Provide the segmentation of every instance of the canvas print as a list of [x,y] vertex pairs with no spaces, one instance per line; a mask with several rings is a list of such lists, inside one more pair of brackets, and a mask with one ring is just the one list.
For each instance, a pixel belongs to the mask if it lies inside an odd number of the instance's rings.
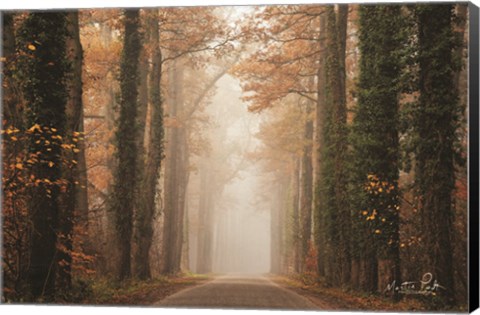
[[[151,306],[162,308],[267,309],[332,311],[467,312],[474,308],[478,279],[478,253],[468,251],[473,239],[478,241],[478,231],[468,229],[478,216],[471,208],[469,190],[479,174],[469,174],[469,144],[476,143],[469,132],[479,122],[468,118],[471,111],[478,113],[478,98],[471,98],[472,78],[478,78],[478,7],[468,2],[428,3],[370,3],[157,7],[2,11],[2,99],[1,304],[28,304]],[[477,61],[477,71],[468,70],[472,60]]]

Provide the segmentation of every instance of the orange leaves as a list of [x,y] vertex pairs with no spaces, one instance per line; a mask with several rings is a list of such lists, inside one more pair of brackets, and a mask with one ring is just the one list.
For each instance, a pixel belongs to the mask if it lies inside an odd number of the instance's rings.
[[[255,113],[271,107],[276,103],[282,101],[290,94],[296,94],[311,100],[315,99],[315,88],[312,84],[318,58],[318,49],[316,37],[318,32],[311,20],[313,15],[318,14],[318,8],[309,6],[291,6],[289,7],[268,7],[259,13],[256,18],[265,21],[257,25],[253,23],[251,33],[257,32],[257,40],[264,42],[264,48],[252,54],[232,71],[242,82],[243,91],[247,94],[243,100],[251,102],[249,109]],[[284,15],[284,11],[289,13]]]
[[368,174],[367,177],[367,182],[366,182],[364,187],[366,191],[370,194],[377,195],[384,193],[388,194],[395,190],[395,185],[386,181],[382,181],[374,174]]
[[40,126],[41,125],[35,124],[27,130],[28,133],[32,133],[37,132],[42,133],[42,130]]

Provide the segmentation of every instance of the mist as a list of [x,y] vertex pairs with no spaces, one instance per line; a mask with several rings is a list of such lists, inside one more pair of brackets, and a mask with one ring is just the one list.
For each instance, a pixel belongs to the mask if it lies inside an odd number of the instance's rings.
[[254,134],[258,132],[259,116],[249,112],[247,104],[240,99],[242,95],[239,81],[229,75],[226,75],[217,82],[211,102],[205,111],[211,118],[208,140],[212,145],[208,153],[208,162],[202,161],[202,169],[207,169],[204,183],[214,183],[213,199],[208,201],[212,211],[206,215],[209,222],[204,222],[203,227],[196,223],[200,220],[200,198],[196,195],[195,182],[201,181],[199,172],[193,175],[189,191],[192,203],[199,206],[190,206],[189,221],[189,242],[188,247],[189,269],[199,272],[203,271],[198,259],[201,234],[206,226],[211,226],[211,248],[205,249],[211,253],[211,272],[222,274],[226,273],[261,274],[269,272],[270,264],[270,217],[269,208],[263,197],[265,192],[261,190],[261,180],[259,167],[247,154],[256,150],[259,144]]

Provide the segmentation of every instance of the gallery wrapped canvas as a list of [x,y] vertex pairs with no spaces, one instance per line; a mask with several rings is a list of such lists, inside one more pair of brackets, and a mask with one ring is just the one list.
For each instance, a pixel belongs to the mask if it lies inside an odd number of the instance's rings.
[[478,24],[478,6],[467,2],[354,3],[210,5],[48,9],[28,8],[1,11],[2,48],[2,150],[1,304],[26,304],[143,306],[186,308],[398,312],[469,312],[478,307]]

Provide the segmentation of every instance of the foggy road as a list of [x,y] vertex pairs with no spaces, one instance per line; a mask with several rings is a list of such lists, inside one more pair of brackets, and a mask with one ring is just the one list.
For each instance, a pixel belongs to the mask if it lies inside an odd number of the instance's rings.
[[281,287],[263,276],[243,275],[229,275],[219,277],[203,285],[184,290],[170,296],[156,304],[158,306],[195,308],[226,308],[249,309],[274,309],[297,310],[316,310],[320,309],[306,298],[299,295],[294,292]]

